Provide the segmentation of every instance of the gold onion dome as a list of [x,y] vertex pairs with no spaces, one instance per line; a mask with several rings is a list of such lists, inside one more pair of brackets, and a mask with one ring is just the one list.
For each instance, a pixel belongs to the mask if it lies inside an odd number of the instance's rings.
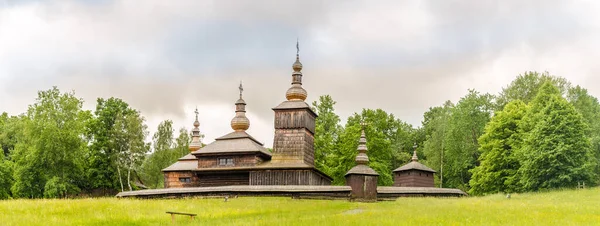
[[235,117],[231,120],[231,126],[233,130],[238,131],[244,131],[248,129],[250,125],[249,119],[246,117],[245,112],[245,106],[246,104],[242,97],[243,88],[241,82],[239,87],[240,93],[240,98],[236,101],[235,106],[236,104],[236,113]]
[[306,91],[302,86],[302,73],[301,71],[303,66],[299,59],[299,45],[297,41],[297,51],[296,60],[294,63],[292,67],[294,71],[292,75],[293,80],[291,84],[293,86],[289,88],[286,93],[286,99],[289,101],[305,101],[307,97],[307,93]]

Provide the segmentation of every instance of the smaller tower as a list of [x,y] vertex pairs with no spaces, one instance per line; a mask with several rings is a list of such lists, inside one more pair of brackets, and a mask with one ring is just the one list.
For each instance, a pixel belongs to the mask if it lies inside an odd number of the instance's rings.
[[236,110],[235,109],[236,114],[235,116],[231,121],[231,126],[234,131],[245,131],[249,128],[250,124],[249,119],[245,116],[246,111],[245,109],[246,103],[243,99],[242,92],[243,94],[243,88],[242,83],[240,80],[239,91],[239,95],[240,95],[239,99],[235,102]]
[[394,186],[403,187],[434,187],[434,174],[436,171],[418,162],[417,150],[417,146],[415,142],[414,148],[413,155],[409,163],[400,167],[393,171],[394,177]]
[[198,120],[198,116],[199,112],[197,106],[194,112],[195,114],[195,118],[194,127],[192,130],[192,140],[189,146],[190,153],[198,150],[201,148],[200,134],[200,130],[199,128],[200,124]]
[[369,161],[367,154],[367,147],[366,145],[367,141],[364,130],[367,123],[361,123],[362,128],[361,132],[361,136],[359,140],[359,144],[357,150],[359,152],[355,159],[357,165],[354,167],[345,175],[346,179],[346,184],[352,188],[352,199],[359,201],[372,202],[377,201],[377,187],[378,173],[371,168],[367,165]]

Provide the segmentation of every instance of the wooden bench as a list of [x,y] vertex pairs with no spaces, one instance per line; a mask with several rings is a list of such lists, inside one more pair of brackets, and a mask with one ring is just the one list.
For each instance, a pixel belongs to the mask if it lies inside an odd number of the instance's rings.
[[174,224],[175,220],[175,215],[185,215],[190,216],[191,220],[194,220],[195,216],[197,216],[197,214],[188,213],[174,212],[168,211],[165,213],[171,214],[172,221]]

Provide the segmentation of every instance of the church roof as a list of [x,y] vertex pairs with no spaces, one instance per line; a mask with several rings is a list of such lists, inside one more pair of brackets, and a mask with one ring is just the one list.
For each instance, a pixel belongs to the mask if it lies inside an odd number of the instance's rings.
[[411,162],[396,169],[392,172],[404,171],[411,170],[418,170],[425,171],[429,172],[436,173],[436,171],[418,162],[417,149],[417,147],[416,142],[414,146],[412,146],[416,149],[413,151],[413,155],[411,159]]
[[228,134],[218,138],[213,142],[205,146],[199,150],[191,153],[195,155],[216,154],[237,153],[258,152],[270,157],[271,153],[259,142],[244,131],[235,131]]
[[198,162],[196,158],[190,154],[187,155],[181,158],[176,162],[168,167],[162,170],[163,172],[168,171],[190,171],[196,169],[198,166]]
[[190,153],[191,154],[188,154],[178,159],[179,160],[196,160],[197,158]]
[[281,103],[277,106],[271,109],[274,109],[272,110],[287,109],[309,109],[312,114],[316,116],[317,115],[313,110],[306,102],[302,101],[293,100],[291,101],[285,101]]
[[436,171],[416,161],[413,161],[396,169],[392,172],[404,171],[411,170],[418,170],[431,172],[436,173]]
[[351,174],[370,175],[379,175],[378,173],[371,168],[366,165],[356,165],[350,170],[345,174],[347,175]]

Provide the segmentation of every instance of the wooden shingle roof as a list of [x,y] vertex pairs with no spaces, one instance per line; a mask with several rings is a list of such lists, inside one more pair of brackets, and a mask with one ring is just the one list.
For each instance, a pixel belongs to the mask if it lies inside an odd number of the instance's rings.
[[270,157],[271,153],[259,142],[244,131],[235,131],[228,134],[218,138],[213,142],[192,153],[192,154],[196,156],[203,155],[224,154],[247,153],[257,152]]
[[416,161],[413,161],[396,169],[392,172],[404,171],[411,170],[418,170],[436,173],[436,171]]

